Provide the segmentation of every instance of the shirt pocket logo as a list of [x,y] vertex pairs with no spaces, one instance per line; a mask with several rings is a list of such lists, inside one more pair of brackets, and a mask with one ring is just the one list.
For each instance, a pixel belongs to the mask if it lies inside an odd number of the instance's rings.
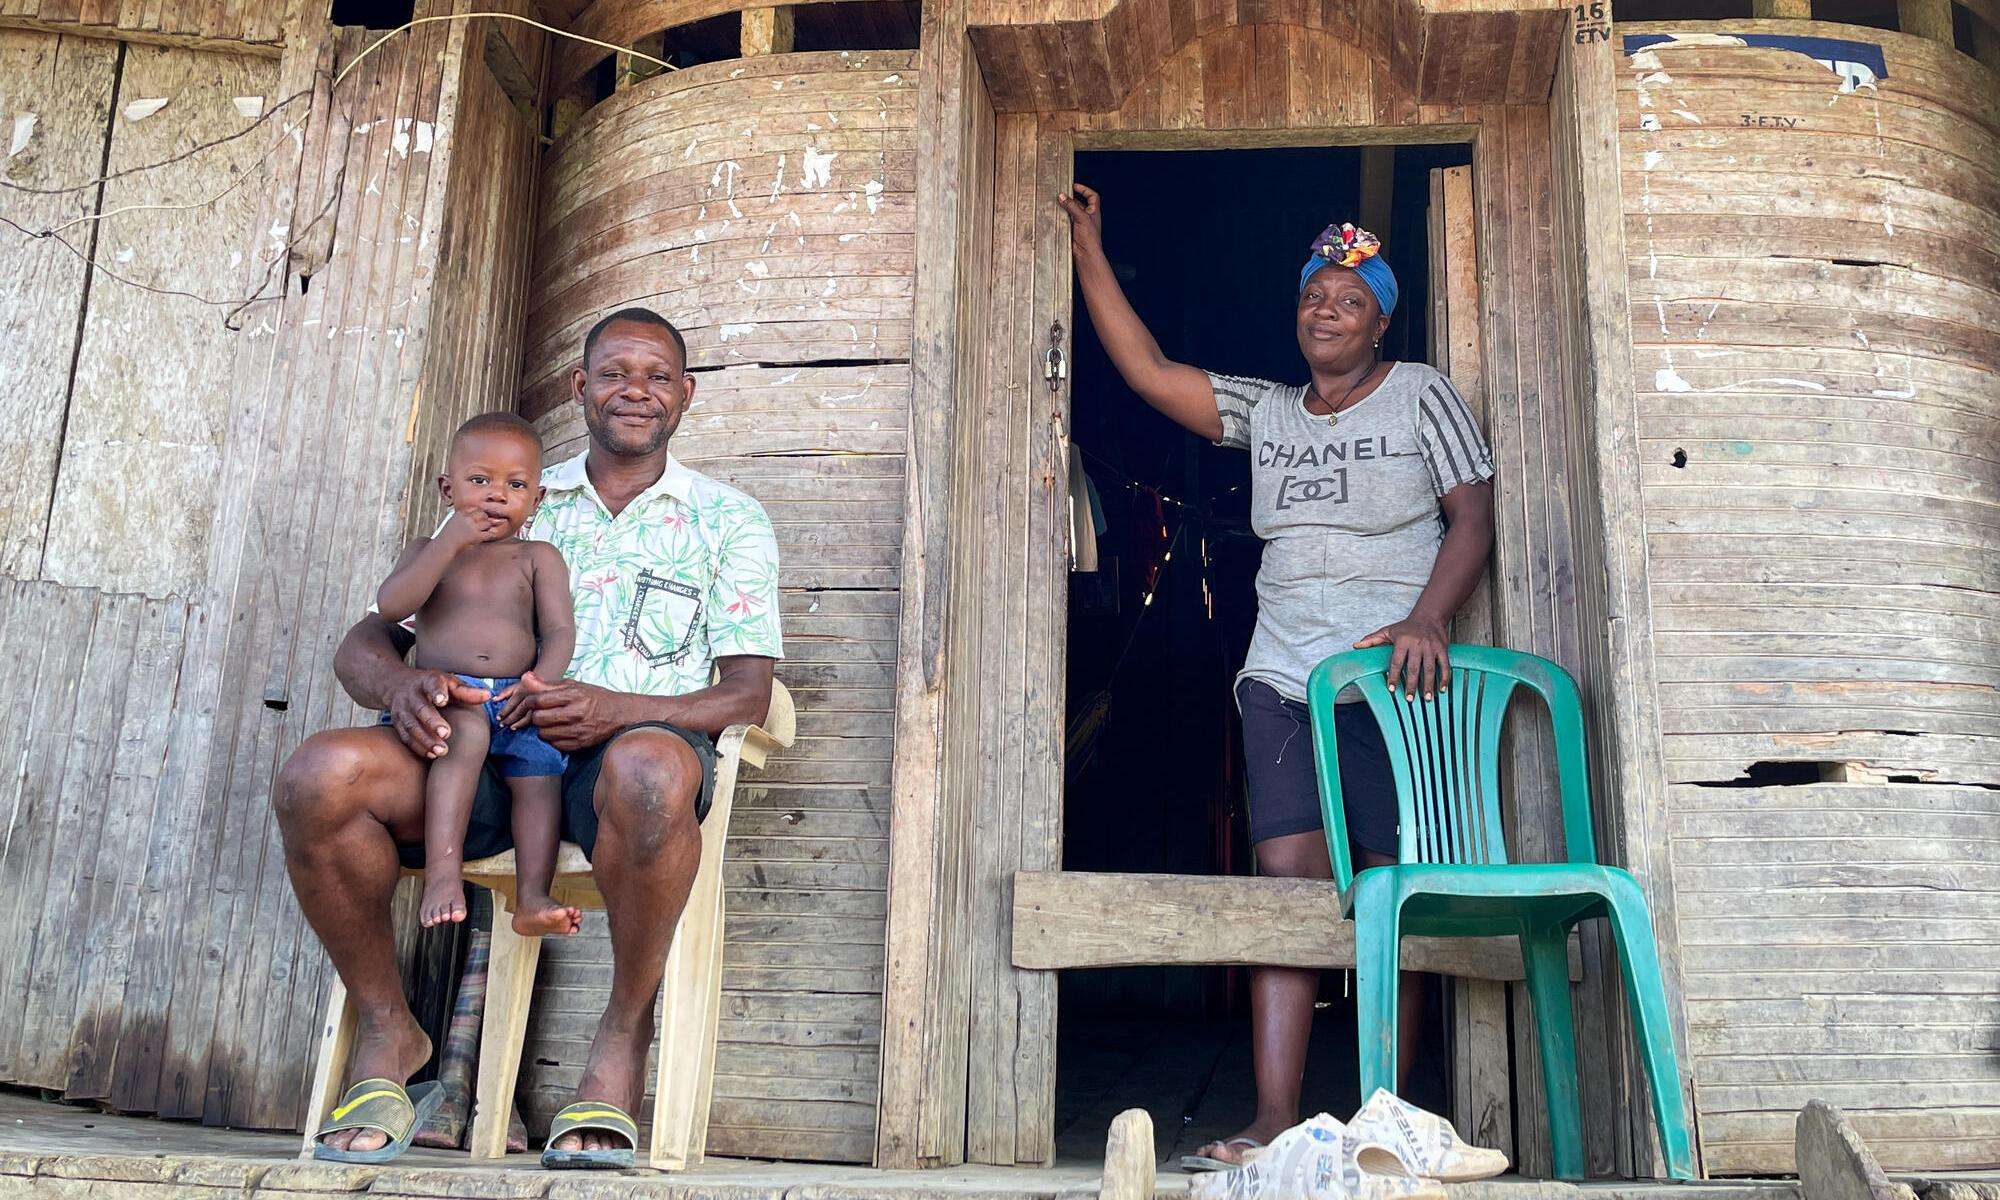
[[636,589],[623,629],[623,644],[653,667],[684,663],[705,626],[705,610],[702,592],[693,585],[641,570],[637,578]]

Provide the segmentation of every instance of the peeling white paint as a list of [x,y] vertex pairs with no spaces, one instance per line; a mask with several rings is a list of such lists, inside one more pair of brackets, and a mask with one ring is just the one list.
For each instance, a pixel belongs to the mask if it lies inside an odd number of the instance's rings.
[[129,263],[135,258],[135,252],[132,248],[128,247],[120,250],[113,256],[115,261],[121,264]]
[[862,234],[849,232],[838,236],[838,241],[844,244],[856,240]]
[[719,327],[719,339],[724,342],[751,334],[755,329],[755,325],[751,323],[728,323]]
[[265,98],[261,96],[238,96],[233,98],[234,107],[244,119],[255,120],[263,115],[265,102]]
[[1657,132],[1661,127],[1657,115],[1650,113],[1641,114],[1640,123],[1641,129],[1648,132]]
[[1688,122],[1695,124],[1702,124],[1703,122],[1701,117],[1685,109],[1674,109],[1672,111],[1675,116],[1679,117]]
[[1681,393],[1692,392],[1696,390],[1681,377],[1671,365],[1657,370],[1655,376],[1655,390],[1660,392]]
[[765,278],[768,274],[768,265],[760,260],[752,260],[745,265],[748,273],[760,279]]
[[1878,389],[1872,389],[1871,395],[1878,398],[1906,400],[1914,398],[1917,393],[1914,383],[1908,383],[1902,390]]
[[902,78],[900,74],[890,74],[884,78],[882,82],[889,84],[898,84],[902,82]]
[[1636,52],[1629,57],[1632,68],[1639,70],[1658,70],[1662,65],[1659,56],[1654,50],[1648,49]]
[[1656,70],[1642,77],[1639,81],[1642,84],[1652,85],[1669,84],[1673,82],[1672,76],[1663,71]]
[[157,113],[169,103],[169,99],[162,97],[137,99],[127,104],[124,110],[124,115],[127,120],[133,122],[141,121]]
[[14,120],[9,153],[10,158],[19,154],[28,146],[38,121],[38,114],[33,112],[24,112],[16,115]]
[[1656,150],[1648,150],[1642,158],[1642,170],[1649,171],[1655,169],[1664,158],[1663,152]]
[[807,188],[829,186],[831,182],[831,167],[837,156],[837,152],[821,151],[814,147],[807,147],[804,152],[803,169],[803,183]]

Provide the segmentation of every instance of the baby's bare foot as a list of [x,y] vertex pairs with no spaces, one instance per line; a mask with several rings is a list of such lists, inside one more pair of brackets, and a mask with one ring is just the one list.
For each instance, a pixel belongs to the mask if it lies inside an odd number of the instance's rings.
[[533,896],[523,893],[518,901],[511,919],[512,928],[518,935],[535,937],[558,935],[565,936],[575,934],[580,927],[581,913],[577,908],[560,904],[547,896]]
[[443,924],[465,921],[468,911],[462,882],[459,876],[455,873],[433,877],[427,876],[419,907],[420,924],[427,928]]

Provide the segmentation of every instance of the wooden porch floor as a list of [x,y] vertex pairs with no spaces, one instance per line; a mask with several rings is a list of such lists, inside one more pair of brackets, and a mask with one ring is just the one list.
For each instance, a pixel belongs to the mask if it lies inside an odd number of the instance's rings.
[[[592,1200],[626,1197],[690,1200],[1076,1200],[1096,1196],[1102,1163],[1078,1160],[1047,1169],[972,1167],[926,1172],[877,1171],[869,1168],[712,1159],[693,1171],[672,1175],[642,1171],[596,1174],[544,1172],[531,1155],[512,1156],[501,1166],[472,1167],[462,1153],[415,1149],[390,1167],[359,1167],[299,1161],[295,1135],[227,1131],[188,1124],[108,1115],[14,1093],[0,1093],[0,1200],[297,1200],[340,1195],[467,1200]],[[1792,1181],[1673,1185],[1646,1183],[1573,1185],[1505,1178],[1451,1189],[1462,1200],[1799,1200]],[[1184,1197],[1186,1177],[1164,1171],[1156,1195]]]

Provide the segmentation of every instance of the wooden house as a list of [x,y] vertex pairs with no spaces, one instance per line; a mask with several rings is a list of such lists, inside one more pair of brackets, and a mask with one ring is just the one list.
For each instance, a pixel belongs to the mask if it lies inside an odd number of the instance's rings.
[[[407,536],[429,529],[445,438],[474,411],[518,409],[559,456],[582,445],[565,378],[592,320],[638,302],[679,323],[702,381],[676,453],[761,499],[778,528],[797,747],[739,791],[727,866],[729,939],[710,1153],[820,1162],[1046,1164],[1054,1155],[1059,970],[1128,964],[1352,958],[1335,919],[1256,881],[1062,871],[1073,298],[1067,225],[1053,205],[1087,152],[1308,148],[1458,147],[1427,190],[1429,355],[1476,404],[1499,463],[1497,550],[1460,634],[1556,658],[1585,688],[1601,849],[1648,886],[1709,1174],[1789,1171],[1792,1115],[1814,1096],[1842,1104],[1892,1168],[2000,1160],[2000,249],[2000,9],[1990,0],[1903,0],[1892,12],[1779,0],[1614,12],[1606,0],[829,0],[750,8],[735,0],[418,0],[414,7],[321,0],[0,0],[0,466],[0,1008],[0,1080],[126,1111],[250,1128],[299,1128],[328,966],[293,905],[267,803],[274,770],[308,732],[363,719],[331,677],[331,652]],[[1451,976],[1449,1096],[1461,1130],[1547,1173],[1534,1050],[1505,957],[1439,950],[1425,964]],[[1641,1177],[1655,1169],[1607,939],[1587,930],[1577,952],[1592,1170]],[[547,949],[519,1102],[533,1129],[573,1084],[609,972],[600,926]],[[1507,783],[1519,852],[1555,846],[1551,770],[1526,714]]]

